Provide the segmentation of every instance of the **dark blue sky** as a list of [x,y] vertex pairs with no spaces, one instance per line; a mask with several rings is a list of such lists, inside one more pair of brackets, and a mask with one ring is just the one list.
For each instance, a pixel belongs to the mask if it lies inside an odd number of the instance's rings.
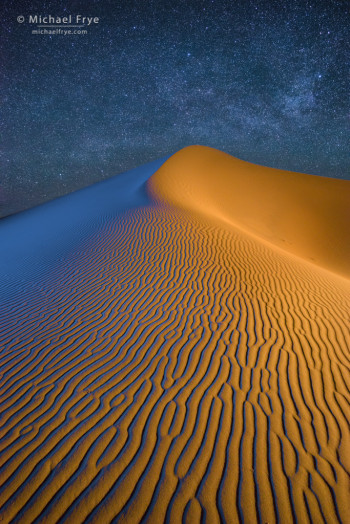
[[[1,7],[2,21],[1,81],[2,101],[2,147],[0,185],[0,216],[4,216],[171,153],[187,145],[200,144],[215,147],[243,159],[269,166],[327,176],[349,178],[348,124],[349,114],[348,82],[349,48],[347,40],[349,10],[347,1],[281,1],[237,0],[169,1],[165,0],[61,2],[48,1],[28,2],[4,0]],[[31,34],[37,24],[29,24],[28,17],[35,14],[59,16],[76,15],[100,17],[99,23],[89,27],[85,35],[45,35]],[[17,22],[17,16],[24,16],[24,23]]]

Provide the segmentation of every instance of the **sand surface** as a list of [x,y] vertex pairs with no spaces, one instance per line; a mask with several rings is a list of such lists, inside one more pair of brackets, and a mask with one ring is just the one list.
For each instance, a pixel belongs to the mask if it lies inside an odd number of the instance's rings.
[[[211,149],[197,146],[184,149],[167,160],[137,171],[131,191],[127,176],[76,193],[0,224],[0,233],[7,248],[0,286],[0,403],[1,419],[0,452],[0,514],[3,522],[191,523],[349,522],[350,441],[348,424],[350,391],[349,318],[350,289],[347,214],[350,182],[283,172],[248,164]],[[98,192],[100,202],[96,208],[88,209]],[[118,204],[113,208],[113,190]]]

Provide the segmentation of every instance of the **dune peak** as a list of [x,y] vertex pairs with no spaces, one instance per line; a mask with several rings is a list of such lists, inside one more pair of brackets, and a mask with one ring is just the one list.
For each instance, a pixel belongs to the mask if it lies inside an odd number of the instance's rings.
[[220,220],[239,228],[286,251],[348,278],[350,274],[350,237],[348,225],[350,221],[350,185],[349,181],[281,170],[258,165],[238,159],[228,154],[209,147],[194,145],[182,149],[170,157],[148,181],[148,188],[151,195],[165,204],[173,205],[205,215],[215,220]]

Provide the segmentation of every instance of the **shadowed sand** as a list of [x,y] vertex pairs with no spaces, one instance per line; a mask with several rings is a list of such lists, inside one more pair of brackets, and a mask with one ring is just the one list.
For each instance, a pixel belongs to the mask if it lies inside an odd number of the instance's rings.
[[[2,264],[0,319],[1,371],[0,505],[3,522],[146,522],[227,523],[246,522],[347,522],[349,518],[349,343],[348,320],[350,290],[346,207],[349,201],[349,182],[277,171],[243,162],[212,149],[197,146],[184,149],[163,162],[154,163],[125,176],[92,187],[3,222],[1,233],[8,252]],[[97,193],[101,202],[89,209]],[[22,237],[22,248],[15,240]]]

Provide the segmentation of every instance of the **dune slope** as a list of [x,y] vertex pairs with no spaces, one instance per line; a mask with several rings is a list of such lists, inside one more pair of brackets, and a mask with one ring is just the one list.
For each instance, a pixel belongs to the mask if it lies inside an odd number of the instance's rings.
[[191,146],[180,151],[174,155],[159,169],[150,182],[150,186],[155,188],[155,195],[170,203],[209,215],[216,219],[220,218],[249,232],[289,252],[305,258],[340,274],[350,277],[350,231],[348,225],[350,221],[350,181],[289,172],[260,166],[243,161],[211,148],[200,146]]
[[[8,263],[3,269],[0,318],[1,374],[0,506],[4,522],[182,522],[345,522],[349,516],[349,436],[348,432],[350,367],[348,321],[350,281],[281,249],[254,226],[254,236],[246,232],[253,225],[243,222],[243,208],[233,207],[228,195],[245,175],[232,170],[233,186],[229,187],[226,155],[201,147],[185,149],[167,160],[147,181],[148,201],[135,202],[138,207],[102,213],[80,226],[84,234],[68,238],[64,231],[49,248],[52,257],[31,255],[32,266],[22,279],[20,268],[10,272]],[[44,220],[47,207],[36,210]],[[197,165],[202,166],[203,178],[198,176]],[[216,169],[210,176],[209,160]],[[335,260],[342,260],[341,249]]]

